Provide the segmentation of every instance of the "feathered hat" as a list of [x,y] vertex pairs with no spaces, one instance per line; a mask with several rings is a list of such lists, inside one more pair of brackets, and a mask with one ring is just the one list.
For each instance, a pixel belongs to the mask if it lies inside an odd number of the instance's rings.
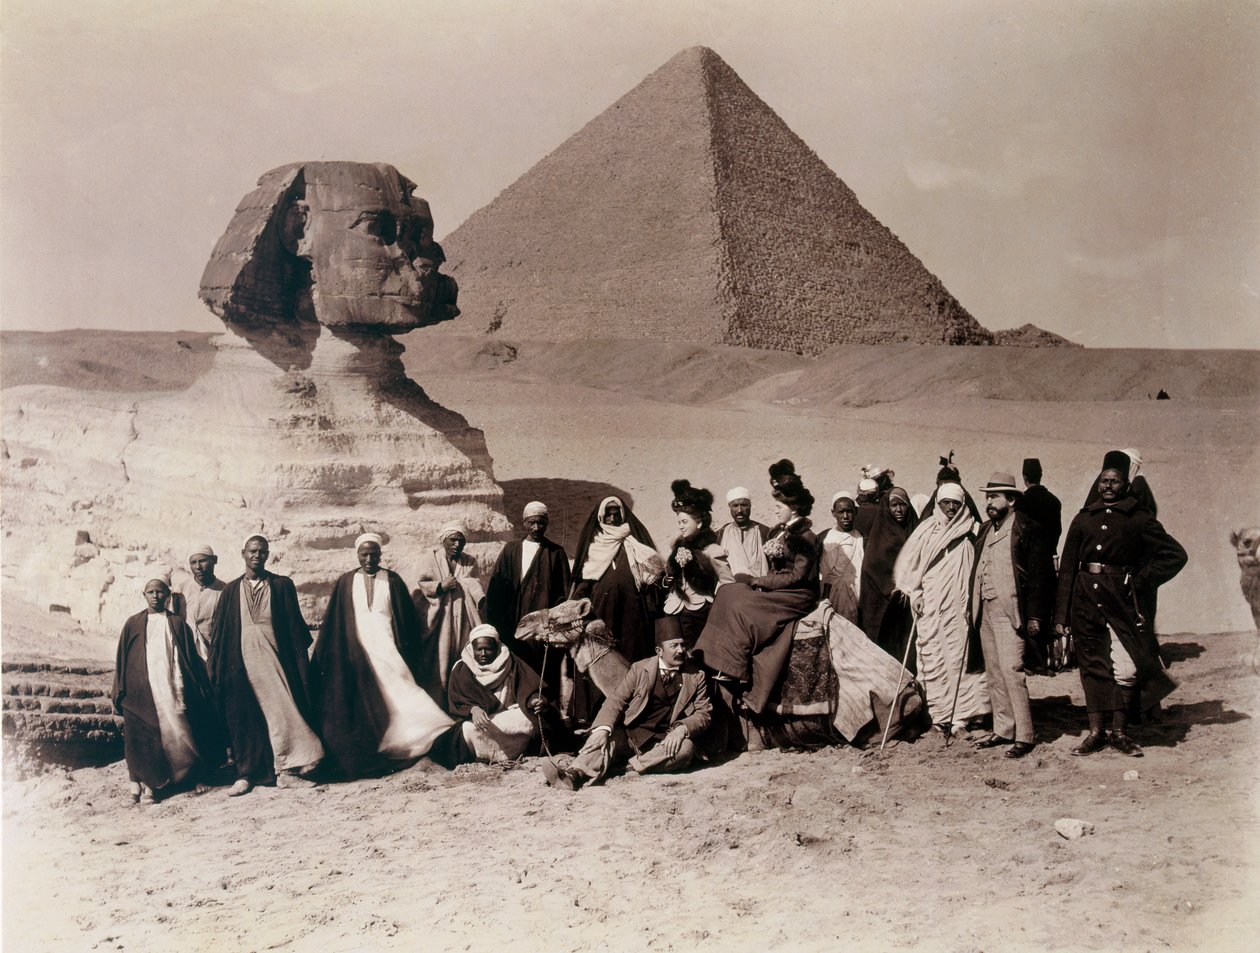
[[793,462],[785,458],[769,467],[770,482],[773,498],[790,506],[800,515],[807,515],[811,512],[814,501],[813,495],[804,486],[795,469]]
[[711,514],[714,498],[712,493],[706,489],[693,487],[687,479],[679,479],[671,482],[671,489],[673,493],[672,508],[674,512],[685,512],[699,520]]
[[942,456],[939,458],[940,466],[936,479],[938,483],[945,482],[961,483],[961,477],[959,469],[953,462],[954,452],[951,448],[947,456]]

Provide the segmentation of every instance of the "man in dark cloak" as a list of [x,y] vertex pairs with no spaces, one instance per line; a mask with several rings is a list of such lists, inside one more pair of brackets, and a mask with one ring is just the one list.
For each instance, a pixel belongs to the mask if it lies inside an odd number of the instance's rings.
[[[1152,630],[1142,621],[1136,598],[1143,585],[1156,587],[1174,578],[1187,562],[1186,551],[1129,492],[1128,457],[1118,450],[1106,454],[1098,483],[1099,499],[1076,514],[1069,528],[1061,556],[1054,630],[1061,640],[1070,635],[1074,641],[1089,720],[1089,732],[1073,754],[1090,755],[1109,745],[1124,755],[1141,756],[1141,750],[1125,731],[1137,713],[1155,705],[1177,686],[1163,668]],[[1110,719],[1111,731],[1104,731]]]
[[124,718],[124,752],[132,787],[132,801],[139,801],[142,794],[153,801],[175,791],[183,782],[194,783],[223,759],[223,737],[213,707],[209,680],[190,628],[182,618],[166,611],[171,592],[164,580],[153,579],[143,589],[148,608],[127,619],[119,638],[112,694],[113,708]]
[[[525,507],[523,513],[526,535],[505,545],[494,566],[487,588],[486,611],[488,621],[515,658],[541,674],[544,696],[553,703],[559,700],[560,672],[565,653],[556,651],[546,652],[537,642],[519,642],[514,635],[521,618],[531,612],[554,607],[568,598],[570,575],[568,559],[564,549],[546,537],[549,521],[547,506],[535,500]],[[544,654],[547,670],[543,671]]]
[[1028,458],[1023,461],[1022,474],[1025,490],[1017,499],[1014,506],[1015,512],[1023,514],[1035,521],[1044,531],[1052,553],[1057,551],[1062,532],[1062,505],[1060,500],[1045,487],[1041,483],[1043,473],[1041,464],[1038,458]]
[[312,726],[319,724],[309,695],[308,648],[312,642],[291,578],[268,572],[269,542],[261,534],[248,536],[242,551],[245,573],[225,586],[215,611],[209,668],[218,706],[224,717],[239,778],[228,793],[233,797],[248,793],[255,785],[275,781],[286,788],[311,783],[307,777],[324,757],[324,749]]
[[434,666],[424,638],[426,630],[403,579],[381,565],[383,538],[375,533],[359,535],[355,549],[360,568],[343,574],[334,586],[313,654],[312,690],[324,743],[336,771],[347,778],[361,777],[405,766],[425,756],[448,767],[469,759],[461,749],[458,730],[430,693],[437,688]]

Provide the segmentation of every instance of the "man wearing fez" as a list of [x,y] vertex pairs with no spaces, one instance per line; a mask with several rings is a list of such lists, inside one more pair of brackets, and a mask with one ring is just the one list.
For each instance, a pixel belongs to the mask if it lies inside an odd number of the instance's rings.
[[1016,512],[1025,514],[1040,525],[1047,535],[1053,553],[1057,550],[1062,531],[1062,505],[1059,499],[1041,484],[1042,476],[1042,467],[1038,458],[1028,458],[1023,461],[1022,474],[1025,490],[1015,503]]
[[488,623],[512,654],[542,676],[544,693],[553,703],[559,698],[560,670],[565,654],[561,652],[546,653],[547,671],[542,672],[544,648],[536,642],[517,642],[515,632],[521,618],[530,612],[552,608],[567,599],[570,583],[570,568],[565,550],[546,536],[549,523],[548,508],[541,501],[527,503],[523,511],[524,537],[506,544],[499,554],[487,586],[486,613]]
[[[1071,521],[1061,555],[1055,618],[1055,634],[1065,641],[1069,634],[1074,642],[1089,717],[1089,733],[1072,754],[1084,757],[1109,745],[1124,755],[1141,756],[1141,749],[1125,732],[1134,715],[1154,705],[1177,686],[1162,667],[1153,633],[1139,611],[1136,593],[1144,587],[1158,587],[1175,577],[1188,560],[1185,550],[1129,492],[1129,456],[1119,451],[1107,452],[1097,484],[1098,500],[1085,506]],[[1104,731],[1110,718],[1111,731]]]
[[655,624],[655,656],[635,662],[601,707],[585,745],[568,768],[560,772],[549,762],[542,767],[549,783],[575,790],[589,780],[597,780],[626,764],[637,773],[683,771],[696,755],[695,739],[709,729],[712,713],[705,673],[688,661],[682,629],[675,616],[658,617]]
[[269,541],[256,533],[246,538],[242,551],[245,573],[224,587],[213,621],[209,668],[219,708],[225,718],[239,779],[228,792],[232,797],[246,794],[257,784],[275,781],[283,788],[311,783],[305,778],[324,759],[324,749],[312,726],[317,723],[309,695],[308,650],[312,640],[299,606],[296,589],[290,578],[268,572]]
[[769,571],[763,547],[768,537],[768,527],[751,519],[751,503],[749,490],[743,487],[735,487],[728,491],[726,499],[732,519],[718,530],[718,543],[726,552],[732,574],[746,574],[754,577],[764,575]]
[[[463,759],[455,723],[423,687],[436,674],[424,640],[425,628],[405,583],[399,575],[381,565],[383,538],[375,533],[364,533],[354,541],[358,568],[342,575],[335,583],[312,656],[318,676],[314,692],[322,734],[331,760],[341,775],[352,778],[402,767],[425,755],[449,768]],[[435,678],[429,688],[438,689]]]
[[215,610],[225,586],[224,582],[216,577],[217,558],[212,547],[206,543],[193,547],[188,559],[191,579],[181,585],[178,594],[181,598],[173,603],[172,612],[183,616],[193,632],[195,647],[203,662],[208,661],[211,642],[211,627]]
[[970,623],[979,631],[993,716],[993,734],[976,745],[979,749],[1007,745],[1006,758],[1022,758],[1034,749],[1034,729],[1025,673],[1027,669],[1046,670],[1045,648],[1050,632],[1055,583],[1053,557],[1045,530],[1023,512],[1014,511],[1020,494],[1011,473],[995,473],[983,488],[988,520],[981,525],[976,542],[976,561],[971,584]]

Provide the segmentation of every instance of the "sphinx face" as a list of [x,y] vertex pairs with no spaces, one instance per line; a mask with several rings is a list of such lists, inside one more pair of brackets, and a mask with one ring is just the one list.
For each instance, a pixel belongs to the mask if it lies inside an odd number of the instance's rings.
[[346,163],[310,163],[305,168],[305,198],[295,202],[284,229],[290,241],[298,231],[293,252],[310,262],[311,300],[317,321],[327,326],[404,331],[442,319],[431,314],[437,297],[437,266],[441,258],[441,250],[432,240],[433,222],[426,202],[411,197],[411,184],[389,166]]
[[231,223],[213,251],[202,278],[200,296],[212,310],[240,332],[257,337],[274,332],[297,334],[316,325],[393,334],[456,317],[458,288],[452,278],[438,272],[445,256],[433,237],[434,224],[427,201],[413,195],[415,185],[385,163],[310,162],[281,167],[263,175],[256,190],[242,200]]

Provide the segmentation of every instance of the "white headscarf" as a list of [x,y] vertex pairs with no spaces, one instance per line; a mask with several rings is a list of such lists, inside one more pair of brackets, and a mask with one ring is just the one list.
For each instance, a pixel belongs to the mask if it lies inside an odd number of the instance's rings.
[[[512,655],[501,639],[494,626],[482,624],[473,628],[469,635],[468,643],[463,648],[460,658],[461,662],[466,665],[480,684],[492,693],[501,687],[512,670]],[[478,663],[474,654],[473,643],[479,638],[491,638],[500,644],[499,652],[491,662],[486,665]]]
[[601,521],[608,505],[613,502],[620,507],[624,518],[628,512],[624,504],[618,497],[610,496],[601,501],[596,516],[599,526],[598,532],[588,545],[586,559],[581,569],[581,578],[590,581],[599,580],[611,565],[618,551],[624,547],[637,589],[654,574],[651,567],[653,562],[660,563],[661,559],[654,549],[636,540],[631,534],[631,527],[627,518],[619,526],[610,526]]
[[464,536],[467,540],[467,532],[465,526],[461,521],[455,520],[447,523],[440,529],[437,538],[439,542],[443,542],[448,538],[456,534]]
[[726,495],[726,501],[728,504],[737,500],[751,500],[751,495],[748,488],[742,487],[735,487],[729,490]]
[[354,549],[357,551],[364,543],[373,542],[383,548],[383,539],[378,533],[364,533],[357,537],[354,544]]
[[527,504],[524,508],[522,518],[525,519],[533,516],[548,515],[548,509],[546,505],[539,501],[534,501]]

